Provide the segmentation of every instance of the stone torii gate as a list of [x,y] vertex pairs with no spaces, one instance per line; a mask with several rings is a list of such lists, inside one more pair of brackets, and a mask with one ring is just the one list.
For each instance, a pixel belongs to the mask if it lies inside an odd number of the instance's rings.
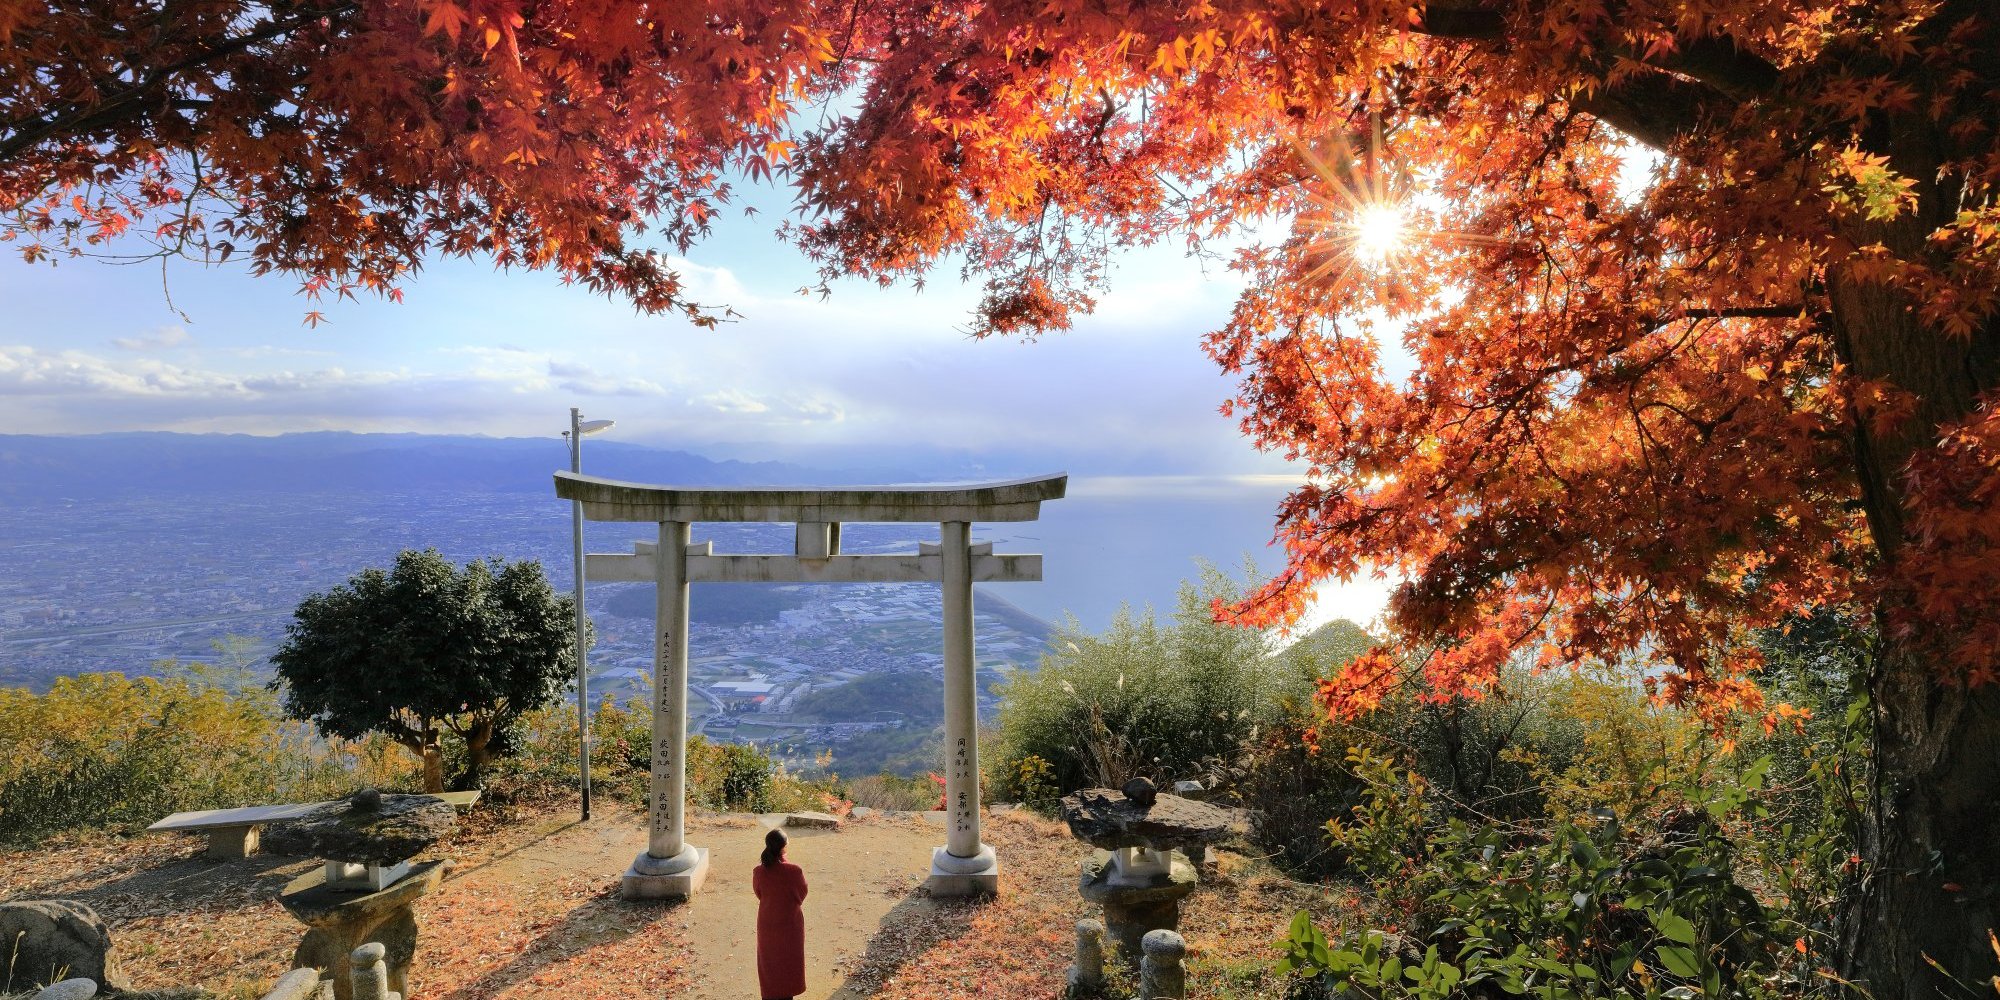
[[[1063,498],[1067,475],[986,484],[801,488],[695,488],[629,483],[557,471],[554,484],[559,498],[581,502],[586,520],[657,523],[658,543],[637,543],[633,554],[589,554],[584,577],[592,582],[650,582],[656,584],[655,695],[648,846],[622,878],[625,898],[685,898],[698,890],[707,876],[708,851],[685,840],[685,752],[687,732],[689,584],[700,582],[844,583],[861,582],[935,582],[941,585],[943,604],[947,843],[934,850],[928,886],[935,897],[997,892],[998,861],[992,848],[981,842],[974,643],[973,583],[1040,581],[1041,555],[993,554],[991,543],[971,544],[971,523],[1032,521],[1043,501]],[[792,522],[797,526],[794,555],[715,554],[710,543],[690,544],[694,522]],[[852,522],[938,522],[941,542],[921,544],[916,554],[846,555],[840,552],[840,524]]]

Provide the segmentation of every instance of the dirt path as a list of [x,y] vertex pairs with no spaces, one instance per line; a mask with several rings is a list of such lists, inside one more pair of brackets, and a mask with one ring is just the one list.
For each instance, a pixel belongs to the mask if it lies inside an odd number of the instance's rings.
[[[900,922],[931,903],[915,893],[928,869],[931,849],[942,842],[943,828],[916,818],[869,817],[839,830],[789,829],[789,858],[806,870],[810,892],[804,906],[807,937],[808,1000],[831,997],[843,985],[893,910]],[[710,850],[710,873],[705,887],[689,907],[691,1000],[754,1000],[757,996],[754,935],[757,905],[750,883],[766,831],[782,821],[782,816],[696,819],[690,823],[689,840]]]
[[[942,842],[942,824],[924,817],[875,815],[834,830],[791,828],[789,858],[806,869],[810,890],[806,905],[808,989],[802,1000],[865,995],[856,988],[843,989],[893,910],[896,923],[920,919],[933,904],[918,893],[933,847]],[[755,966],[756,901],[750,882],[767,831],[783,822],[782,814],[763,816],[690,816],[688,841],[709,850],[711,869],[705,886],[690,903],[658,908],[685,940],[685,953],[676,957],[688,976],[672,994],[674,1000],[755,1000],[758,996]],[[614,879],[645,846],[644,817],[622,811],[598,814],[589,824],[566,824],[547,836],[453,878],[456,895],[484,896],[586,877]]]

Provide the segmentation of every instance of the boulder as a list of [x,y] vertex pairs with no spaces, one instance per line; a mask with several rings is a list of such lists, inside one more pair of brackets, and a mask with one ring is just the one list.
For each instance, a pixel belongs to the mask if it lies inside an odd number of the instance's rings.
[[0,903],[0,941],[7,942],[11,963],[0,990],[20,990],[75,979],[87,979],[100,988],[114,987],[124,978],[113,953],[107,925],[87,904],[69,900],[38,900]]
[[427,795],[384,794],[371,789],[325,805],[296,819],[270,825],[262,837],[265,851],[353,863],[395,864],[419,855],[447,833],[456,822],[455,809],[443,800]]
[[1123,785],[1121,790],[1126,799],[1139,808],[1150,808],[1155,804],[1158,794],[1156,785],[1149,779],[1142,776],[1131,779]]
[[85,978],[75,978],[62,981],[48,985],[33,995],[29,1000],[91,1000],[98,994],[98,985],[95,981]]

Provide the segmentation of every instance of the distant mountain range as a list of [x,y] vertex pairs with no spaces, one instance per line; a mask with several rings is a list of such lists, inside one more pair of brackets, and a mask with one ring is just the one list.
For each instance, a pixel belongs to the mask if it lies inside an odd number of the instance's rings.
[[[270,491],[284,493],[345,491],[549,492],[551,472],[568,468],[568,452],[561,438],[498,438],[412,434],[298,433],[270,436],[134,432],[71,436],[0,435],[0,497],[39,498],[106,495],[127,491],[189,493]],[[854,475],[776,462],[717,461],[684,452],[593,439],[585,445],[586,471],[594,475],[643,481],[717,485],[768,485],[813,482],[858,482]]]

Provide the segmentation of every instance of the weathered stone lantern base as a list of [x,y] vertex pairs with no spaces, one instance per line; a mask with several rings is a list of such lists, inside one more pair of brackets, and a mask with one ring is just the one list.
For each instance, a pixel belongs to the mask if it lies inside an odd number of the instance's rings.
[[996,853],[990,845],[981,844],[978,854],[967,859],[952,855],[946,847],[941,846],[933,850],[931,870],[925,884],[931,896],[935,898],[954,898],[997,895],[1000,868]]
[[701,889],[709,870],[709,850],[688,844],[673,858],[655,858],[649,853],[641,852],[621,878],[621,897],[631,900],[686,899]]
[[349,973],[354,950],[373,941],[382,945],[388,989],[407,996],[407,975],[415,953],[419,926],[412,904],[439,884],[449,862],[435,861],[415,866],[408,875],[382,891],[359,893],[326,885],[326,868],[316,869],[290,883],[278,898],[287,911],[309,927],[296,951],[292,966],[324,970],[331,978],[336,1000],[352,1000],[354,993]]
[[1178,930],[1179,902],[1194,890],[1198,878],[1194,867],[1183,852],[1128,848],[1115,852],[1099,849],[1082,866],[1079,891],[1085,900],[1103,906],[1107,943],[1115,945],[1122,961],[1136,968],[1142,953],[1141,941],[1150,930]]

